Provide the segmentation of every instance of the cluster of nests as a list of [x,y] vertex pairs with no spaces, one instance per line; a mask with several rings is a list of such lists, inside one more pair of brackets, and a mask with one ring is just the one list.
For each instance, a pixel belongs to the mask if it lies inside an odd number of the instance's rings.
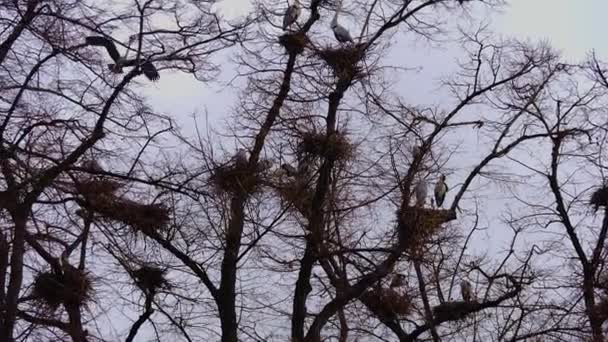
[[170,210],[165,206],[161,204],[143,204],[127,199],[118,197],[115,192],[123,185],[112,180],[100,178],[101,179],[91,179],[75,182],[75,188],[84,198],[82,205],[87,209],[92,211],[105,218],[121,222],[132,227],[134,229],[146,233],[166,228],[170,220]]
[[476,301],[453,301],[451,302],[445,302],[440,304],[436,306],[432,309],[435,320],[440,321],[452,321],[462,319],[466,317],[470,312],[477,311],[481,304]]
[[411,299],[407,294],[399,292],[392,288],[387,288],[377,287],[367,291],[363,294],[363,298],[373,311],[385,318],[393,320],[398,317],[407,316],[413,308]]
[[452,210],[433,209],[418,207],[406,207],[398,212],[398,233],[400,245],[405,247],[409,251],[414,254],[421,253],[425,243],[429,242],[440,230],[443,224],[456,219],[456,213]]
[[66,306],[81,306],[85,304],[93,298],[93,283],[89,274],[69,265],[65,265],[61,270],[41,272],[35,276],[32,292],[32,296],[53,312],[62,304]]
[[[333,71],[335,76],[341,79],[346,79],[350,80],[362,77],[364,74],[359,62],[363,59],[367,45],[366,43],[359,43],[361,44],[347,45],[336,48],[328,48],[317,50],[316,55],[328,65]],[[308,37],[302,32],[286,33],[279,37],[279,42],[285,49],[288,54],[299,54],[304,51],[309,42]]]

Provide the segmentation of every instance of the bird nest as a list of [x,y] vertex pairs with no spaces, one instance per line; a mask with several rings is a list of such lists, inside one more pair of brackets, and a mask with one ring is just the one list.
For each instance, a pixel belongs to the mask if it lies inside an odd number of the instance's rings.
[[137,285],[144,290],[153,293],[162,288],[167,288],[171,286],[165,277],[166,273],[166,269],[163,269],[153,266],[146,265],[134,271],[133,272],[133,276]]
[[299,147],[300,152],[319,156],[334,160],[347,160],[353,155],[353,147],[345,136],[336,132],[327,137],[325,133],[307,132],[302,135]]
[[607,320],[608,318],[608,298],[603,298],[599,303],[595,305],[593,309],[595,313],[599,320],[603,322]]
[[258,163],[255,169],[252,170],[247,164],[231,163],[216,167],[210,179],[219,191],[235,194],[251,194],[260,190],[264,179],[263,174],[266,169],[265,163]]
[[93,290],[92,281],[86,273],[72,267],[65,269],[62,275],[54,272],[43,272],[36,275],[34,280],[32,296],[38,300],[53,311],[57,309],[61,304],[81,306],[93,298]]
[[403,316],[407,315],[411,312],[412,306],[410,297],[406,294],[401,294],[390,288],[377,288],[372,290],[367,291],[364,295],[367,303],[373,311],[381,315],[386,318],[394,318],[397,316]]
[[314,196],[314,192],[309,189],[305,181],[301,179],[294,179],[277,187],[277,191],[282,199],[290,204],[305,217],[309,217],[312,209],[312,203]]
[[308,42],[308,37],[302,32],[298,32],[294,33],[288,33],[283,35],[279,37],[279,42],[286,50],[290,54],[299,54],[303,52]]
[[121,183],[108,179],[87,179],[85,180],[80,180],[74,183],[75,189],[81,194],[86,197],[96,197],[114,194],[122,185]]
[[451,302],[446,302],[433,307],[433,315],[436,321],[452,321],[461,319],[471,312],[475,311],[480,305],[478,302],[474,301],[464,302],[466,301],[455,301]]
[[162,204],[143,204],[127,199],[120,199],[113,196],[101,196],[87,202],[88,209],[92,210],[102,216],[109,219],[125,223],[133,228],[146,234],[166,228],[170,220],[170,210]]
[[365,44],[358,44],[350,46],[345,46],[337,48],[328,48],[318,51],[317,54],[333,71],[335,76],[341,79],[346,79],[350,80],[364,76],[363,75],[363,71],[359,63],[363,59],[365,50]]
[[595,191],[592,195],[590,199],[590,205],[594,206],[593,207],[596,212],[600,206],[607,207],[608,207],[608,186],[604,186],[599,189]]
[[422,247],[426,243],[430,241],[440,230],[443,224],[456,219],[456,213],[452,210],[447,210],[433,209],[418,207],[407,207],[398,214],[399,219],[398,226],[399,238],[402,245],[411,250],[416,250]]

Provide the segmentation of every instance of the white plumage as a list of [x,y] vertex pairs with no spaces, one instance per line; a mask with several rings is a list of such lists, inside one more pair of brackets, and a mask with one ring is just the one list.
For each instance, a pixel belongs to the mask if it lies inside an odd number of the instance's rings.
[[339,1],[334,17],[332,20],[331,25],[335,38],[341,43],[349,42],[353,42],[353,40],[349,32],[345,27],[341,26],[338,22],[338,18],[342,3],[343,2]]
[[415,191],[416,205],[417,206],[423,206],[426,200],[426,198],[428,194],[428,188],[427,183],[425,180],[421,180],[416,186],[414,190]]
[[446,177],[442,174],[439,179],[439,180],[436,184],[434,190],[435,200],[438,207],[442,207],[446,194],[449,190],[446,182],[445,181]]
[[298,17],[299,17],[301,10],[300,5],[298,0],[295,0],[293,4],[288,7],[283,18],[283,30],[285,30],[290,26],[296,22]]
[[471,284],[466,280],[462,280],[460,284],[461,291],[462,297],[465,302],[467,302],[471,301],[472,297],[472,293]]

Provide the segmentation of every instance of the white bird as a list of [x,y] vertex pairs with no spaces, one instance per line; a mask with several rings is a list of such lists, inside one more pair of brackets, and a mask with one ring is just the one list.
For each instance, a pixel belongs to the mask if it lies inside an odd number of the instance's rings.
[[281,169],[283,169],[287,174],[287,176],[291,177],[296,175],[298,173],[296,169],[296,168],[289,164],[285,163],[281,165]]
[[338,23],[338,16],[341,9],[342,4],[341,0],[338,3],[336,11],[331,23],[331,27],[334,33],[335,38],[341,43],[349,42],[353,42],[353,40],[348,30],[344,27],[339,24]]
[[299,17],[301,11],[300,4],[298,0],[294,0],[294,3],[288,7],[285,13],[283,20],[283,30],[285,30],[290,26],[296,22],[298,17]]
[[442,207],[446,194],[447,193],[449,189],[447,183],[445,182],[446,176],[442,174],[441,173],[439,180],[436,184],[434,190],[435,200],[438,207]]
[[236,154],[235,156],[235,160],[236,164],[241,165],[246,165],[248,162],[248,158],[247,153],[245,149],[239,148],[241,149],[238,149]]
[[465,302],[470,302],[472,298],[472,293],[471,284],[466,280],[462,280],[460,284],[461,291],[462,297]]
[[427,182],[424,180],[422,180],[416,185],[415,190],[416,206],[423,206],[425,202],[428,192]]

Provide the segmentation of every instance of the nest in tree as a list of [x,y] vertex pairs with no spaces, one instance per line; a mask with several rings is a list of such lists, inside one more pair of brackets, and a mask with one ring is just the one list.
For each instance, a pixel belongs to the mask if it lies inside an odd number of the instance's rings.
[[361,43],[356,45],[344,46],[335,49],[329,48],[317,51],[317,55],[333,70],[335,76],[341,79],[345,79],[352,80],[363,76],[363,72],[359,63],[364,56],[365,49],[365,44]]
[[279,42],[286,50],[290,54],[299,54],[303,52],[308,42],[308,37],[302,32],[298,32],[294,33],[288,33],[283,35],[279,37]]
[[86,273],[72,267],[65,269],[62,275],[54,272],[43,272],[36,275],[34,280],[33,289],[33,296],[52,310],[58,309],[60,304],[81,306],[92,298],[93,289],[91,280]]
[[263,183],[263,172],[266,171],[266,167],[265,163],[258,163],[255,169],[252,170],[247,164],[233,163],[227,164],[216,167],[210,179],[214,183],[218,190],[235,194],[251,194],[259,191]]
[[403,316],[407,315],[411,312],[412,306],[410,297],[406,294],[401,294],[390,288],[378,288],[368,291],[363,295],[372,309],[384,317],[391,319],[399,316]]
[[607,320],[608,318],[608,298],[603,298],[599,303],[594,306],[593,310],[594,310],[597,317],[603,322]]
[[280,185],[277,189],[277,191],[283,200],[289,203],[301,213],[304,217],[309,217],[312,209],[312,202],[315,194],[310,190],[304,180],[296,178],[284,184]]
[[398,229],[400,243],[410,250],[419,250],[424,244],[432,239],[440,230],[443,224],[457,218],[455,211],[451,210],[432,209],[419,207],[407,207],[397,214],[399,218]]
[[603,187],[595,191],[592,195],[590,201],[590,206],[591,204],[596,212],[598,210],[600,206],[607,207],[608,207],[608,186],[603,186]]
[[80,180],[74,183],[76,190],[81,194],[86,197],[96,197],[100,196],[113,195],[122,185],[121,183],[108,179],[88,179],[84,180]]
[[137,230],[141,231],[145,233],[164,229],[168,224],[170,220],[170,210],[162,204],[143,204],[133,201],[125,199],[121,199],[111,196],[97,197],[93,200],[88,201],[88,208],[106,218],[122,222]]
[[137,270],[133,271],[133,275],[138,286],[147,291],[152,293],[156,291],[161,288],[165,288],[169,287],[169,284],[165,277],[166,273],[166,270],[157,267],[151,266],[143,266]]
[[353,155],[353,147],[345,136],[336,132],[329,136],[329,139],[324,133],[308,132],[303,134],[299,146],[300,152],[323,157],[334,160],[347,160]]
[[440,321],[452,321],[461,319],[465,317],[469,313],[475,310],[479,307],[479,303],[475,301],[471,301],[467,302],[463,301],[456,301],[452,302],[447,302],[440,304],[436,306],[432,309],[435,320]]

